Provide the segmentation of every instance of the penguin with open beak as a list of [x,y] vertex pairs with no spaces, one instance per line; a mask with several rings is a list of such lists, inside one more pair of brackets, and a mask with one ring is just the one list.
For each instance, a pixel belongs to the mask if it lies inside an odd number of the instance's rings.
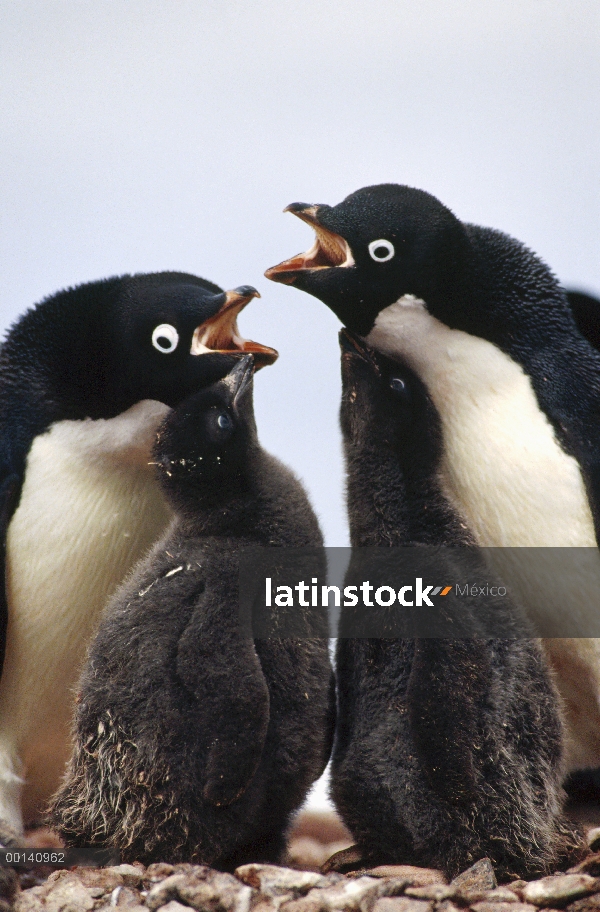
[[104,605],[128,573],[165,530],[173,515],[149,463],[156,430],[170,409],[192,393],[224,377],[240,358],[252,353],[258,366],[274,363],[276,351],[242,338],[237,325],[238,314],[259,292],[247,285],[225,292],[219,286],[190,274],[168,272],[106,279],[59,292],[26,312],[11,328],[0,351],[0,660],[4,659],[0,689],[0,840],[5,842],[39,819],[69,757],[72,688]]
[[564,293],[548,267],[520,242],[498,231],[462,222],[431,194],[405,186],[386,184],[360,189],[335,206],[294,203],[288,209],[316,230],[312,248],[266,271],[266,277],[308,292],[323,301],[349,329],[363,337],[372,348],[408,366],[423,384],[439,418],[442,456],[439,467],[440,490],[478,546],[491,548],[593,548],[588,576],[577,589],[556,591],[550,576],[533,587],[525,585],[519,594],[531,620],[574,618],[573,635],[553,634],[543,641],[565,705],[567,770],[600,767],[600,640],[590,635],[600,614],[600,564],[597,549],[600,526],[600,355],[580,332]]

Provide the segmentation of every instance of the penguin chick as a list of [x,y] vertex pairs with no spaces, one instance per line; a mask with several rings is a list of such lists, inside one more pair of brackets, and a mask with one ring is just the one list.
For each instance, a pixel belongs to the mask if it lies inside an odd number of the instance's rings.
[[51,806],[51,821],[68,845],[114,846],[126,861],[196,861],[230,870],[247,861],[280,861],[288,822],[328,763],[334,719],[334,686],[326,637],[318,638],[320,619],[306,610],[306,638],[253,640],[240,624],[239,557],[249,545],[322,549],[322,535],[303,488],[293,474],[259,446],[252,408],[251,357],[247,356],[220,382],[184,401],[160,426],[154,457],[163,489],[176,515],[170,530],[109,605],[82,676],[74,730],[75,747],[62,785]]
[[[360,856],[362,864],[405,863],[440,868],[451,878],[482,856],[489,856],[500,878],[516,874],[529,877],[546,873],[579,851],[579,838],[562,816],[563,750],[559,701],[541,649],[509,599],[461,599],[461,613],[469,625],[468,639],[434,637],[403,639],[339,638],[337,646],[338,718],[331,773],[331,793],[337,809],[358,843],[355,851],[331,858],[328,868],[342,867],[347,858]],[[341,419],[348,479],[348,507],[352,545],[356,550],[367,546],[472,544],[472,538],[439,488],[438,469],[441,452],[441,425],[430,397],[414,371],[367,348],[359,337],[341,331],[343,389]],[[484,567],[476,552],[435,548],[434,564],[440,580],[465,579],[465,568]],[[503,631],[503,639],[490,638],[486,619],[493,618]],[[351,561],[360,561],[360,549]]]
[[22,315],[10,330],[0,352],[0,666],[4,662],[0,684],[0,820],[17,832],[38,821],[59,781],[70,752],[69,736],[74,684],[103,607],[133,566],[164,533],[172,514],[149,463],[155,433],[166,413],[188,395],[225,375],[246,350],[256,351],[259,364],[273,363],[277,352],[240,338],[235,317],[258,293],[248,285],[228,292],[196,276],[175,272],[120,277],[94,282],[53,295]]
[[595,634],[599,614],[600,556],[597,549],[600,526],[600,355],[579,332],[565,295],[547,266],[519,242],[499,232],[461,222],[446,206],[424,191],[391,183],[360,189],[335,206],[295,203],[287,208],[314,228],[317,237],[311,249],[267,271],[267,276],[313,294],[326,303],[351,330],[365,337],[370,346],[395,359],[402,359],[422,381],[439,416],[442,440],[439,474],[440,490],[480,546],[495,550],[501,562],[506,548],[551,548],[590,549],[587,573],[577,580],[556,574],[556,559],[547,551],[547,566],[533,582],[529,566],[514,580],[519,601],[544,634],[544,645],[567,711],[567,770],[600,766],[600,641]]

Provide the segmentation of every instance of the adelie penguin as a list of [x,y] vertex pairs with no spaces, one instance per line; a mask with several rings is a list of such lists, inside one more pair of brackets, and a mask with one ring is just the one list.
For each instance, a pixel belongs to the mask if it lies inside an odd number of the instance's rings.
[[10,330],[0,352],[0,490],[1,518],[0,653],[4,660],[0,689],[0,820],[16,833],[39,818],[59,781],[69,754],[69,729],[75,680],[103,606],[136,562],[162,534],[173,515],[148,464],[156,429],[169,409],[196,390],[226,374],[244,351],[255,351],[258,365],[274,362],[277,352],[239,337],[236,315],[258,293],[248,285],[225,293],[217,285],[188,274],[172,272],[114,278],[88,284],[53,295],[24,314]]
[[[483,856],[489,856],[499,877],[541,875],[578,856],[580,840],[562,815],[563,741],[559,699],[538,640],[532,639],[518,608],[509,598],[455,598],[451,627],[462,624],[462,638],[437,637],[427,617],[418,636],[401,638],[352,636],[356,629],[347,627],[337,643],[338,719],[331,771],[331,796],[358,845],[329,859],[328,869],[354,864],[407,863],[442,868],[450,878]],[[413,370],[369,349],[359,337],[342,330],[342,395],[341,418],[347,474],[349,521],[354,564],[368,563],[369,548],[391,553],[395,565],[406,557],[448,581],[486,570],[472,537],[440,486],[438,473],[443,451],[442,425],[427,390]]]
[[440,489],[478,546],[504,550],[503,558],[516,561],[517,548],[554,548],[585,549],[586,573],[562,580],[555,571],[556,553],[546,552],[547,564],[534,583],[519,571],[512,576],[516,591],[537,629],[544,631],[544,644],[567,710],[567,771],[600,766],[600,640],[598,636],[600,569],[597,546],[600,523],[600,355],[580,333],[564,294],[547,266],[521,243],[497,231],[461,222],[448,208],[426,192],[392,183],[360,189],[336,206],[295,203],[287,208],[315,229],[316,241],[310,250],[266,271],[267,277],[311,293],[328,305],[345,324],[381,353],[404,361],[423,383],[439,417],[442,442],[439,475]]
[[243,359],[225,379],[184,401],[160,427],[154,457],[162,488],[175,514],[174,525],[111,603],[93,645],[81,682],[75,722],[75,747],[62,787],[53,804],[51,821],[68,844],[117,847],[125,860],[199,861],[227,869],[248,861],[281,861],[288,821],[328,762],[334,722],[335,692],[320,609],[305,609],[302,614],[303,637],[253,639],[240,619],[239,560],[247,547],[314,548],[323,557],[321,532],[304,490],[292,473],[259,446],[253,414],[251,388],[252,366],[250,357]]

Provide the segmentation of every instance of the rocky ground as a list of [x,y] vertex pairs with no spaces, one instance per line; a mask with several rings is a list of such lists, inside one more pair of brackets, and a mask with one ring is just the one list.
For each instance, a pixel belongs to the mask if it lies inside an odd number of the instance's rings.
[[[349,845],[349,836],[333,814],[305,814],[300,817],[289,842],[288,867],[252,864],[238,868],[233,876],[207,867],[187,864],[121,865],[103,868],[80,867],[69,870],[37,869],[18,873],[9,868],[0,869],[0,912],[92,912],[120,907],[126,912],[311,912],[503,912],[535,912],[558,909],[568,912],[600,912],[600,828],[587,832],[592,853],[576,868],[528,883],[519,879],[499,887],[490,861],[483,858],[448,884],[441,872],[404,865],[384,866],[347,875],[319,873],[318,868],[332,853]],[[45,830],[29,835],[29,845],[53,845],[53,837]],[[599,807],[592,813],[581,809],[577,815],[586,824],[598,822]]]

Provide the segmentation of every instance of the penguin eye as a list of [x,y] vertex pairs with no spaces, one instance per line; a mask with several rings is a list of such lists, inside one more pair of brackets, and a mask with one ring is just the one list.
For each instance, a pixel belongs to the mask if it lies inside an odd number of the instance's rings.
[[368,246],[369,253],[372,259],[378,262],[385,262],[393,258],[395,254],[395,250],[392,243],[385,239],[379,239],[371,242]]
[[389,385],[392,391],[401,395],[406,392],[406,383],[401,379],[396,377],[391,379]]
[[179,337],[178,333],[174,326],[167,324],[161,324],[156,326],[152,334],[152,343],[155,348],[162,353],[170,353],[174,351],[178,345]]
[[232,428],[233,424],[232,420],[229,415],[225,413],[218,414],[217,422],[218,426],[223,430],[228,430]]

